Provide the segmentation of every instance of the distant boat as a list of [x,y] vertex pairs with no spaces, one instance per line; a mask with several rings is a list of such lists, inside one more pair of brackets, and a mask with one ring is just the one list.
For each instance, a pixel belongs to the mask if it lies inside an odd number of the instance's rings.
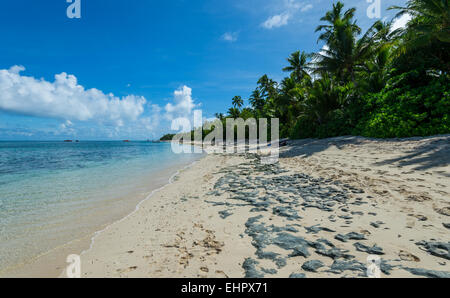
[[129,143],[131,141],[129,140],[124,140],[123,142]]
[[74,141],[72,140],[64,140],[64,142],[68,143],[72,143]]

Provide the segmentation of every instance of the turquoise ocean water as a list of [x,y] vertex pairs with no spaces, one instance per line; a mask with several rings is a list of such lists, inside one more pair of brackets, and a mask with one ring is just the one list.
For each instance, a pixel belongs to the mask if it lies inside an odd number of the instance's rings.
[[53,142],[0,142],[0,272],[5,269],[27,261],[58,246],[91,233],[103,225],[119,219],[131,211],[155,189],[167,184],[170,177],[180,169],[200,158],[199,154],[174,154],[169,143],[134,142],[83,142],[75,143]]

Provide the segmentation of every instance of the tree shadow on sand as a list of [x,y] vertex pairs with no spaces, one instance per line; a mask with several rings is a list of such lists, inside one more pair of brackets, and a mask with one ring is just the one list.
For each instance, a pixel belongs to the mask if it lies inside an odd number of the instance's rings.
[[324,151],[333,146],[336,146],[339,150],[344,146],[349,144],[358,145],[364,142],[364,138],[349,136],[339,137],[328,139],[314,139],[292,140],[288,141],[290,146],[286,149],[280,151],[280,158],[305,157],[309,157],[317,153]]
[[[293,140],[289,141],[289,147],[280,151],[280,158],[303,157],[309,157],[313,155],[324,151],[333,146],[340,149],[348,145],[356,146],[361,145],[370,145],[384,143],[389,143],[393,150],[400,152],[405,151],[401,156],[394,158],[388,159],[374,163],[377,166],[387,165],[408,166],[413,166],[415,170],[427,170],[432,168],[449,166],[450,162],[450,135],[444,135],[425,138],[391,139],[373,139],[361,137],[347,136],[321,140],[315,139]],[[449,171],[441,171],[440,174],[450,177]],[[411,142],[417,142],[417,147],[410,149]]]
[[[402,156],[396,158],[384,160],[384,161],[375,163],[375,165],[381,165],[396,164],[400,166],[415,166],[413,170],[427,170],[438,167],[445,167],[450,165],[450,137],[449,135],[443,136],[419,146],[411,151]],[[443,171],[439,173],[450,178],[450,173],[447,171]]]

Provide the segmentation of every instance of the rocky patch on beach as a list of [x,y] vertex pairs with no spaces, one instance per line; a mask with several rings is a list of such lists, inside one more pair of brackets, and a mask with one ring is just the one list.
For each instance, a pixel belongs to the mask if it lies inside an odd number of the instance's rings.
[[[218,178],[205,201],[211,205],[224,207],[218,214],[224,220],[231,220],[238,208],[249,208],[250,213],[255,215],[247,219],[244,233],[250,238],[256,254],[242,261],[245,277],[254,278],[275,276],[279,271],[289,265],[296,264],[297,271],[290,273],[291,278],[313,277],[317,273],[324,273],[330,276],[354,276],[363,277],[367,276],[367,256],[380,256],[380,270],[387,276],[394,270],[403,270],[411,274],[424,277],[448,277],[449,272],[408,267],[405,262],[417,263],[421,260],[413,255],[399,252],[397,258],[387,257],[382,243],[377,243],[370,239],[375,230],[390,230],[386,223],[377,219],[377,212],[365,212],[356,208],[366,206],[376,206],[371,197],[364,190],[335,179],[313,177],[303,173],[289,171],[278,163],[270,165],[262,164],[258,156],[253,154],[247,154],[243,163],[222,168],[217,172]],[[434,257],[449,260],[450,243],[434,241],[422,241],[415,244]],[[324,220],[312,225],[304,219],[311,212],[317,212]],[[364,226],[354,226],[355,218],[366,218]],[[422,217],[416,219],[424,221]]]

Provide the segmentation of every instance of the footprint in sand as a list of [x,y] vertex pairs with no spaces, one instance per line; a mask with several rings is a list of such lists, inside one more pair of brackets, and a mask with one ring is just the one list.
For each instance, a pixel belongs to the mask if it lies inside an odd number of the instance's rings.
[[420,258],[406,251],[401,250],[399,253],[399,256],[401,260],[405,261],[409,261],[420,262]]
[[125,269],[117,269],[117,272],[121,274],[126,273],[137,270],[138,267],[136,266],[133,266],[129,267]]
[[442,207],[444,208],[435,207],[434,210],[439,214],[447,216],[450,216],[450,207]]
[[412,194],[407,197],[408,202],[409,201],[420,202],[430,201],[433,200],[429,197],[425,195],[422,195]]
[[406,226],[407,228],[412,229],[415,225],[415,221],[413,220],[408,220]]
[[407,215],[415,218],[419,220],[420,221],[426,221],[429,219],[426,216],[417,214],[409,214]]

